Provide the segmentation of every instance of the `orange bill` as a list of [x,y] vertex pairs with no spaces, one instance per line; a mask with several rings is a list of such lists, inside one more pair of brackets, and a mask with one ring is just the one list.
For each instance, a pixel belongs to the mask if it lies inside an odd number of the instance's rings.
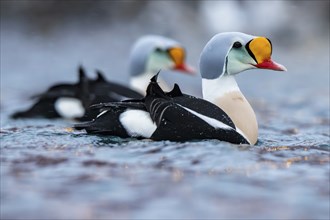
[[255,67],[263,69],[268,69],[280,71],[286,71],[287,69],[282,65],[275,62],[271,59],[272,49],[271,41],[264,37],[258,37],[249,42],[250,43],[246,46],[249,48],[247,48],[250,54],[255,60],[258,64],[254,65]]
[[196,72],[192,67],[188,66],[185,62],[186,54],[185,56],[185,51],[183,48],[179,47],[174,47],[169,49],[168,48],[168,53],[171,58],[175,64],[174,68],[172,69],[188,73],[192,73],[192,74]]

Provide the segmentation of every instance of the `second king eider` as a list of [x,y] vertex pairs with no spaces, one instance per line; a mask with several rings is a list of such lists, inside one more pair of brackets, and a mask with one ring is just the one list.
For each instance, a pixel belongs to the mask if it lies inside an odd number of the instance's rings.
[[[130,88],[120,84],[106,80],[103,74],[97,70],[98,77],[94,80],[87,77],[83,68],[79,67],[79,82],[72,84],[67,83],[56,84],[40,95],[33,96],[35,103],[28,109],[24,111],[20,111],[13,114],[11,118],[60,118],[75,119],[81,121],[88,121],[96,117],[99,112],[90,110],[88,107],[93,104],[108,102],[119,101],[129,98],[143,98],[150,79],[160,69],[174,71],[178,71],[182,73],[193,73],[193,69],[185,63],[186,53],[182,44],[170,38],[156,35],[147,35],[138,39],[133,46],[129,58]],[[169,88],[164,80],[160,79],[162,88],[167,89]]]
[[215,35],[205,46],[200,57],[200,69],[202,80],[203,99],[183,94],[177,84],[171,92],[164,92],[158,85],[156,76],[152,78],[147,90],[147,94],[144,99],[96,105],[95,108],[99,108],[101,112],[93,121],[74,126],[78,129],[84,129],[89,133],[96,133],[114,135],[122,137],[134,137],[149,138],[155,140],[163,140],[182,141],[198,139],[217,139],[237,144],[246,144],[255,145],[258,139],[258,123],[254,112],[251,106],[240,90],[234,77],[238,73],[250,69],[267,69],[279,71],[286,71],[285,67],[271,60],[272,46],[270,40],[264,37],[254,36],[238,32],[228,32]]

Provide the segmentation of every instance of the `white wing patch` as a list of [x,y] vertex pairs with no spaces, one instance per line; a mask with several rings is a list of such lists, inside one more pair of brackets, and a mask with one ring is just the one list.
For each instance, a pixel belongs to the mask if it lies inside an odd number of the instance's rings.
[[[234,130],[233,128],[223,123],[222,122],[212,118],[206,116],[198,113],[190,109],[183,106],[179,105],[180,106],[186,110],[200,118],[215,128],[219,128],[229,130]],[[246,140],[251,144],[249,140],[240,129],[235,126],[235,131],[244,137],[245,141]]]
[[157,127],[150,117],[150,115],[148,112],[140,110],[127,110],[121,114],[119,119],[122,125],[126,130],[126,131],[130,136],[135,137],[139,137],[150,138],[152,134],[153,134]]
[[181,107],[193,114],[200,118],[215,128],[219,128],[228,130],[233,129],[233,128],[227,125],[222,122],[217,120],[201,114],[197,113],[197,112],[183,106],[179,105]]
[[62,98],[57,99],[54,105],[55,109],[61,117],[71,119],[80,117],[84,116],[85,112],[85,110],[80,100],[75,98],[64,97]]

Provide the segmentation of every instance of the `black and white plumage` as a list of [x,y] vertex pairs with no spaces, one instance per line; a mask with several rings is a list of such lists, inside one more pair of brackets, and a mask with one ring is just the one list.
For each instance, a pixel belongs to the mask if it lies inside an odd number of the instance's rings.
[[170,94],[165,94],[159,86],[155,76],[151,81],[150,85],[147,90],[148,95],[145,98],[145,105],[152,119],[156,123],[157,128],[150,138],[154,140],[165,140],[182,141],[198,139],[219,139],[237,144],[248,143],[243,136],[238,133],[234,124],[225,112],[213,104],[205,100],[191,96],[182,93],[178,85],[175,85],[174,88]]
[[69,118],[81,120],[91,120],[99,113],[91,111],[88,107],[93,104],[104,102],[111,102],[118,101],[129,98],[142,98],[141,94],[133,90],[121,85],[107,81],[104,76],[100,71],[97,71],[97,79],[89,79],[86,74],[83,68],[80,66],[78,72],[79,76],[79,80],[77,83],[69,84],[70,83],[62,84],[58,84],[51,87],[44,93],[30,97],[36,100],[35,104],[26,111],[17,112],[12,115],[12,118]]
[[[98,109],[102,112],[97,118],[92,121],[75,125],[75,129],[85,129],[88,133],[101,134],[107,134],[122,137],[128,137],[149,138],[153,140],[160,140],[183,141],[198,139],[219,139],[233,143],[239,144],[248,143],[244,137],[238,133],[233,123],[226,113],[215,105],[202,99],[187,95],[182,93],[178,85],[176,83],[172,91],[166,93],[160,87],[157,82],[158,73],[152,78],[147,90],[147,94],[144,99],[136,100],[128,100],[120,102],[100,104],[93,107]],[[142,127],[134,133],[134,126],[132,121],[130,121],[128,127],[123,116],[128,112],[135,113],[137,118],[140,111],[140,117],[145,113],[144,120],[149,116],[152,120],[139,125]],[[145,130],[152,130],[148,132],[141,132],[143,126]]]
[[[144,94],[151,76],[160,69],[167,70],[177,70],[181,72],[191,73],[194,70],[185,64],[185,51],[182,45],[172,39],[161,36],[153,35],[148,35],[142,37],[134,44],[129,58],[130,80],[130,88],[107,80],[104,77],[98,70],[96,80],[88,79],[81,67],[79,71],[80,77],[78,83],[72,84],[60,84],[53,86],[42,94],[32,97],[37,100],[34,105],[28,110],[16,113],[11,116],[14,118],[60,118],[77,119],[81,121],[87,121],[96,117],[99,113],[97,109],[92,109],[88,108],[91,104],[120,101],[129,98],[142,98]],[[166,83],[162,81],[162,86],[166,87]]]
[[[171,140],[178,141],[213,138],[234,143],[256,144],[258,137],[258,124],[254,111],[238,87],[234,75],[249,69],[267,69],[279,71],[286,71],[285,67],[271,60],[272,45],[269,39],[237,32],[228,32],[215,35],[205,46],[200,56],[200,70],[202,77],[203,100],[194,97],[182,94],[177,84],[171,92],[165,93],[158,85],[154,77],[147,88],[147,94],[144,99],[140,100],[103,104],[95,106],[103,112],[90,123],[76,125],[76,129],[84,129],[89,133],[103,133],[112,135],[148,138],[155,140]],[[125,132],[119,134],[112,131],[118,128]],[[115,117],[115,120],[105,120],[109,117]],[[118,112],[113,109],[120,109]]]

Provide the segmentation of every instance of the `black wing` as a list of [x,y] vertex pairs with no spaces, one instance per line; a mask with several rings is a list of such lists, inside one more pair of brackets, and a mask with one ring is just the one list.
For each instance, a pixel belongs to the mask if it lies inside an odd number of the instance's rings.
[[235,129],[235,125],[229,117],[224,111],[214,104],[203,99],[188,95],[182,93],[178,85],[176,83],[172,91],[165,93],[158,84],[157,81],[158,74],[153,77],[147,89],[147,97],[145,98],[147,107],[151,115],[157,115],[156,111],[157,111],[159,105],[165,106],[165,100],[167,104],[172,103],[184,107],[204,116],[215,119],[221,122],[234,129]]
[[171,101],[164,100],[158,99],[160,100],[154,100],[152,108],[154,110],[151,112],[152,118],[156,123],[157,127],[156,131],[152,134],[151,139],[156,140],[189,141],[187,140],[202,139],[217,139],[237,144],[249,144],[234,128],[228,126],[227,128],[214,127],[206,121],[194,114],[189,111],[182,106],[178,104]]
[[[157,127],[151,138],[155,140],[164,140],[183,141],[195,139],[218,139],[234,143],[249,143],[241,135],[236,132],[234,124],[228,116],[219,108],[215,105],[205,100],[182,94],[180,96],[179,88],[175,88],[175,93],[166,93],[161,89],[156,81],[157,79],[157,75],[152,78],[147,90],[147,95],[145,99],[145,105],[151,116],[152,120],[156,123]],[[219,126],[213,127],[216,125],[208,123],[211,120],[216,120]]]
[[234,129],[236,129],[236,128],[233,122],[227,114],[221,109],[217,106],[212,103],[202,99],[192,96],[184,94],[183,96],[178,96],[173,99],[175,103],[200,114],[217,120]]

